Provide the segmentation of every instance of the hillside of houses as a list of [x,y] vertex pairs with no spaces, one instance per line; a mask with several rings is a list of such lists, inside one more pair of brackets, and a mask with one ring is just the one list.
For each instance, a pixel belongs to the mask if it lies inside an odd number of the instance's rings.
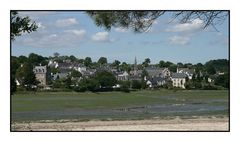
[[29,90],[35,90],[39,89],[44,90],[62,90],[87,91],[113,90],[128,91],[132,89],[157,89],[162,88],[171,89],[175,88],[182,89],[223,89],[229,87],[229,61],[224,59],[214,60],[205,63],[204,65],[200,63],[194,65],[190,63],[182,64],[184,63],[179,63],[175,64],[168,61],[160,61],[159,64],[152,64],[148,57],[143,63],[138,63],[137,57],[133,58],[133,63],[131,64],[124,62],[122,63],[116,59],[113,63],[108,63],[107,58],[102,57],[96,62],[92,62],[90,57],[86,57],[85,59],[79,59],[73,56],[64,56],[44,57],[31,53],[28,58],[24,56],[16,57],[12,57],[11,62],[11,84],[15,85],[15,91],[19,88]]

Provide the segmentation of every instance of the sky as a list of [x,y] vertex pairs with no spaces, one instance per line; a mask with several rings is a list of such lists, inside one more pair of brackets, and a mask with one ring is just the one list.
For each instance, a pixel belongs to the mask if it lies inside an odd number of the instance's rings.
[[122,62],[133,63],[136,56],[138,63],[142,63],[145,58],[150,58],[152,64],[158,63],[160,60],[169,61],[176,63],[180,62],[185,63],[204,63],[207,61],[214,59],[228,59],[228,54],[229,50],[228,43],[228,19],[217,25],[215,30],[212,26],[205,29],[203,27],[203,21],[199,19],[195,19],[187,23],[180,23],[173,19],[173,14],[169,12],[155,20],[152,27],[147,32],[139,33],[135,33],[130,29],[123,29],[118,27],[114,27],[109,31],[95,25],[93,20],[83,11],[26,11],[18,13],[22,16],[29,16],[32,20],[36,22],[39,28],[36,32],[28,33],[18,37],[12,42],[11,54],[14,56],[18,56],[22,55],[27,56],[31,53],[35,53],[46,57],[53,56],[53,53],[57,52],[61,55],[73,55],[78,58],[91,57],[93,61],[97,61],[101,57],[106,57],[110,63],[117,59]]

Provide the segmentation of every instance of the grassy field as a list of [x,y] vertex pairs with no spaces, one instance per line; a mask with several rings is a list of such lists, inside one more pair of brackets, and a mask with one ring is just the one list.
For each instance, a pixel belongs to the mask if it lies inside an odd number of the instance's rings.
[[156,117],[160,117],[179,116],[186,117],[204,115],[228,115],[228,90],[181,90],[177,91],[169,90],[145,90],[143,91],[134,91],[130,93],[116,92],[104,92],[98,93],[86,92],[82,93],[72,92],[38,92],[34,93],[30,92],[19,92],[12,96],[12,121],[26,121],[47,120],[70,119],[84,120],[97,119],[103,120],[114,119],[142,119]]

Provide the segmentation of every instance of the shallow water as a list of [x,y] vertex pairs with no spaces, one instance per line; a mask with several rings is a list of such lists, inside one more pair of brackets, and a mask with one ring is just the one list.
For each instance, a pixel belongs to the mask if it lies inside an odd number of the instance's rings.
[[14,121],[39,120],[49,120],[54,119],[52,120],[61,119],[81,119],[85,120],[94,119],[126,119],[147,118],[151,117],[174,116],[189,116],[204,115],[208,115],[215,114],[213,115],[222,114],[227,114],[229,108],[225,105],[214,105],[210,103],[182,103],[180,104],[166,104],[162,105],[160,104],[141,106],[133,106],[124,108],[106,109],[67,109],[61,110],[41,111],[37,111],[17,112],[13,112],[12,115],[12,120]]

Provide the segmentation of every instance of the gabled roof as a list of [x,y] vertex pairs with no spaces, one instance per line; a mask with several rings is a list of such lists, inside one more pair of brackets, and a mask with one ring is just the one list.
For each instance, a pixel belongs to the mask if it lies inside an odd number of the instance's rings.
[[164,78],[160,77],[153,77],[155,78],[151,78],[149,81],[153,84],[151,85],[157,85],[159,81],[160,82],[164,82],[166,80]]
[[185,73],[190,74],[194,74],[194,69],[184,68],[178,68],[178,73]]
[[184,73],[172,73],[172,78],[185,78],[186,76],[186,74]]
[[33,70],[34,73],[46,73],[47,71],[47,66],[35,66]]

